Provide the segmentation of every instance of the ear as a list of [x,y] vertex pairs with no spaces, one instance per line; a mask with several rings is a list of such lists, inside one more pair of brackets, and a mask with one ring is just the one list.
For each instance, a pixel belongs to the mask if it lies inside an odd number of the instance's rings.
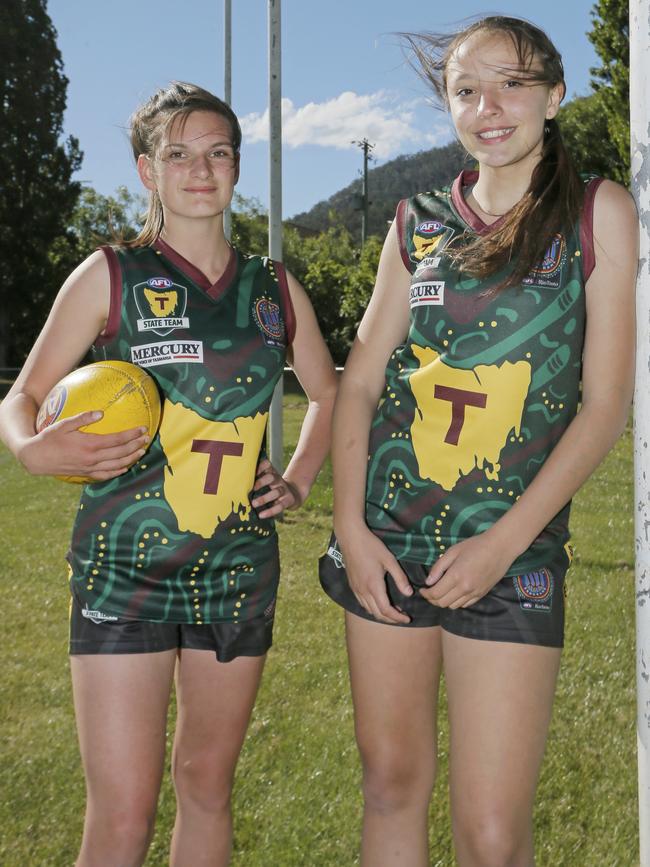
[[549,120],[555,117],[559,111],[560,105],[565,95],[565,87],[564,83],[558,83],[549,90],[547,109],[545,117]]
[[150,191],[156,191],[157,187],[155,182],[152,165],[150,160],[145,154],[139,154],[136,166],[138,174],[143,185]]

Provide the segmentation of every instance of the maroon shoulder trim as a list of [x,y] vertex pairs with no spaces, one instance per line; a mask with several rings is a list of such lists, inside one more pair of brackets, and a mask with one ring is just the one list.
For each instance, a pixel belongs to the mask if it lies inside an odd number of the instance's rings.
[[580,244],[582,259],[583,278],[586,284],[595,266],[595,255],[593,239],[593,222],[594,202],[596,193],[604,178],[593,178],[588,182],[584,192],[584,196],[582,213],[580,221]]
[[295,312],[289,289],[286,268],[282,262],[275,260],[271,260],[277,277],[282,303],[287,339],[287,348],[292,344],[295,336],[296,328],[296,319]]
[[405,229],[406,219],[406,211],[408,204],[408,199],[403,199],[398,202],[395,219],[397,226],[397,233],[399,249],[401,257],[405,266],[411,274],[414,270],[413,264],[409,257],[406,245]]
[[120,265],[115,250],[110,245],[103,245],[99,247],[106,257],[110,275],[110,303],[106,326],[94,342],[94,346],[102,346],[114,339],[118,332],[121,317],[122,297],[122,278]]

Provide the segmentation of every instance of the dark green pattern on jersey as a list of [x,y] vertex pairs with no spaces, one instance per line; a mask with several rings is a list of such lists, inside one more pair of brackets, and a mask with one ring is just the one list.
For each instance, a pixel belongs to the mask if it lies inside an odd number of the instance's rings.
[[[125,474],[109,482],[86,485],[74,526],[70,557],[73,593],[89,608],[134,619],[194,623],[246,620],[258,616],[274,604],[278,575],[278,543],[273,521],[259,519],[248,500],[264,434],[264,418],[285,362],[287,316],[272,261],[237,254],[232,278],[210,296],[175,256],[148,248],[116,251],[122,278],[122,302],[119,326],[111,341],[95,349],[96,357],[140,363],[156,380],[164,400],[161,427],[146,455]],[[224,478],[245,486],[244,494],[233,495],[229,508],[214,505],[223,494]],[[202,362],[187,360],[199,346],[203,355]],[[234,451],[212,455],[214,444]],[[236,443],[239,436],[248,438],[246,446]]]
[[[461,279],[443,250],[451,240],[456,244],[473,232],[455,208],[450,188],[400,202],[398,220],[403,256],[412,271],[410,328],[406,342],[392,353],[386,372],[386,388],[371,428],[366,501],[368,525],[400,559],[431,564],[450,546],[486,530],[502,516],[529,485],[578,410],[585,317],[584,281],[578,228],[569,238],[555,236],[543,263],[522,284],[491,295],[475,279]],[[568,537],[569,504],[548,525],[532,546],[512,564],[508,576],[560,560]]]

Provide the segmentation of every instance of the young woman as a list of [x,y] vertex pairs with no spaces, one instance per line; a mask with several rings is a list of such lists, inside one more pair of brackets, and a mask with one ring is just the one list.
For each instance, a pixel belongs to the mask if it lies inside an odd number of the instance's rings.
[[[132,118],[132,143],[140,178],[151,195],[146,224],[135,242],[94,252],[67,280],[24,367],[0,410],[2,437],[30,473],[92,476],[98,482],[83,489],[69,556],[72,596],[70,651],[75,705],[88,802],[78,867],[142,865],[151,838],[164,760],[166,718],[173,676],[179,705],[172,766],[178,806],[170,856],[172,865],[226,865],[231,847],[230,797],[234,772],[271,640],[279,564],[273,517],[303,503],[328,449],[330,418],[336,386],[334,369],[305,292],[281,264],[237,252],[224,237],[222,219],[238,178],[241,129],[228,105],[195,85],[175,83],[154,95]],[[49,389],[81,360],[92,345],[97,357],[137,362],[155,378],[164,400],[161,428],[150,444],[140,428],[102,437],[79,429],[94,419],[91,410],[35,433],[35,413]],[[310,400],[298,445],[283,477],[263,457],[263,439],[270,400],[288,355]]]
[[532,821],[533,800],[546,739],[563,638],[563,584],[569,558],[567,523],[570,499],[610,449],[624,427],[633,390],[633,293],[637,259],[637,218],[631,197],[613,182],[582,181],[570,165],[555,118],[565,91],[561,57],[543,32],[518,18],[488,17],[444,41],[432,36],[409,37],[418,62],[448,107],[459,138],[478,167],[462,173],[449,188],[401,201],[382,253],[375,289],[347,364],[335,410],[334,436],[335,536],[321,564],[321,577],[327,593],[344,607],[358,743],[363,764],[365,805],[361,860],[364,867],[427,866],[427,812],[436,770],[436,703],[441,672],[445,675],[451,732],[450,763],[451,805],[456,856],[460,867],[529,867],[534,864]]

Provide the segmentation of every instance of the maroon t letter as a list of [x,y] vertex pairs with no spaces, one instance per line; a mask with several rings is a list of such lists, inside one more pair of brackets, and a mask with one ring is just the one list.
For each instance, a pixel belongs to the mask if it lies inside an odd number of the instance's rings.
[[450,401],[452,405],[452,420],[444,441],[449,444],[457,445],[465,418],[465,406],[472,406],[485,409],[487,402],[487,394],[436,384],[434,390],[434,398]]
[[243,452],[243,443],[197,439],[192,442],[191,452],[197,452],[209,454],[208,467],[203,492],[206,494],[216,494],[218,487],[221,470],[224,456],[241,456]]

